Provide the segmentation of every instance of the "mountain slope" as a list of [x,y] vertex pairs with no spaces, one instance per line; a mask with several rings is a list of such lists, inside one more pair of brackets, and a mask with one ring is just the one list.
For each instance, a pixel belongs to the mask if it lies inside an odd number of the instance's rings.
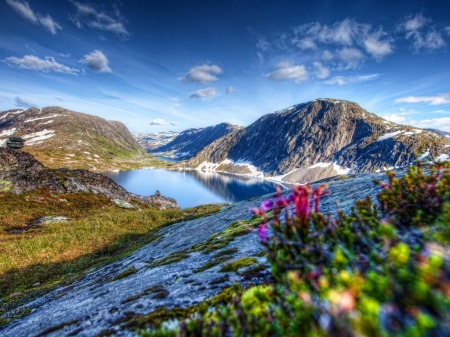
[[351,173],[373,172],[383,170],[389,167],[398,167],[406,165],[422,156],[432,159],[439,157],[444,160],[449,151],[450,139],[430,131],[392,123],[364,110],[357,103],[327,99],[318,99],[311,102],[296,105],[262,117],[246,128],[236,131],[217,140],[199,152],[196,156],[176,166],[210,170],[219,170],[233,173],[275,178],[287,182],[304,183],[340,174]]
[[12,135],[24,138],[26,142],[23,150],[32,154],[45,165],[51,168],[63,167],[74,168],[83,168],[93,170],[120,170],[143,166],[149,166],[158,162],[145,153],[145,152],[123,123],[116,121],[107,121],[99,117],[71,111],[58,107],[47,107],[40,109],[32,108],[25,110],[12,110],[0,112],[0,146],[4,145],[7,138]]
[[196,155],[201,150],[216,140],[224,136],[242,128],[242,127],[233,125],[228,123],[223,123],[205,128],[189,129],[180,133],[175,139],[165,145],[161,146],[149,151],[153,153],[166,153],[182,159],[190,158]]

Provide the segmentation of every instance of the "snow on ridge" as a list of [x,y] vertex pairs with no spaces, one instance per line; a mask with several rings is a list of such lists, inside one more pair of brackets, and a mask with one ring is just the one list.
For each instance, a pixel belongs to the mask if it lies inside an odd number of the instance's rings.
[[44,130],[26,135],[27,136],[23,136],[24,139],[28,139],[30,140],[26,141],[26,145],[34,145],[42,143],[43,140],[50,138],[54,136],[54,130],[50,130],[44,129]]
[[430,153],[428,149],[426,152],[421,155],[418,159],[420,161],[421,161],[430,156]]
[[443,162],[449,160],[450,160],[450,156],[446,154],[442,154],[438,156],[435,160],[435,161],[440,162],[438,161]]
[[248,176],[264,178],[264,176],[263,172],[259,171],[257,167],[254,166],[249,162],[239,159],[238,161],[234,162],[234,161],[227,158],[228,159],[226,159],[219,163],[214,163],[206,161],[203,162],[197,166],[196,170],[203,171],[216,171],[219,166],[224,165],[228,165],[247,166],[247,167],[250,171],[250,173],[246,174],[240,174],[232,173],[237,175]]
[[43,117],[27,120],[23,123],[26,123],[38,120],[47,119],[57,117],[61,115],[59,114],[54,114],[54,115]]
[[327,163],[319,162],[311,166],[307,167],[307,169],[311,169],[313,168],[320,167],[325,168],[331,165],[332,164],[331,162]]
[[48,121],[40,124],[43,125],[53,123],[53,120]]
[[5,116],[0,117],[0,120],[7,117],[9,114],[9,112],[4,115]]
[[404,132],[404,130],[399,130],[401,131],[397,131],[390,133],[388,133],[384,135],[377,139],[377,143],[379,141],[387,140],[386,139],[392,138],[398,135],[399,134]]
[[0,131],[0,137],[5,137],[13,135],[17,129],[15,128],[10,128],[12,129],[7,129],[2,131],[1,133]]

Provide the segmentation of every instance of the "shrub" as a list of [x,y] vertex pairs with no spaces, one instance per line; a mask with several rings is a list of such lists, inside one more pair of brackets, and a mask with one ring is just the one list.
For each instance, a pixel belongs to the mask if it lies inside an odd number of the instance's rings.
[[[369,197],[355,203],[348,215],[339,210],[335,218],[319,212],[319,199],[327,193],[325,185],[314,190],[309,186],[296,186],[288,198],[283,198],[278,190],[275,199],[263,202],[260,208],[251,211],[264,219],[258,230],[260,241],[265,247],[276,283],[254,287],[238,292],[229,304],[216,307],[181,321],[176,330],[170,332],[175,336],[349,336],[446,336],[450,335],[450,288],[450,268],[444,258],[447,249],[439,244],[448,244],[450,239],[449,164],[437,164],[427,172],[419,165],[410,168],[403,178],[396,178],[394,173],[388,171],[388,183],[374,182],[381,187],[376,206]],[[156,336],[163,330],[147,331],[145,336]],[[266,212],[270,210],[274,220],[269,221]]]

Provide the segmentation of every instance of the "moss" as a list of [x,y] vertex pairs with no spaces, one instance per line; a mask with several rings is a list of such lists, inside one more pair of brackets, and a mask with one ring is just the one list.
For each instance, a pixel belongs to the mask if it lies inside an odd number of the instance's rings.
[[216,254],[213,255],[213,258],[216,259],[227,255],[231,255],[237,253],[239,251],[238,248],[229,248],[231,249],[226,249],[216,253]]
[[240,268],[252,265],[256,265],[258,263],[257,262],[256,258],[242,258],[225,265],[218,271],[221,272],[235,272]]
[[[211,306],[228,303],[234,295],[234,290],[230,287],[223,290],[218,294],[195,305],[184,308],[177,307],[169,308],[160,307],[148,314],[125,313],[125,316],[121,323],[121,327],[125,328],[132,331],[139,329],[152,328],[152,329],[159,328],[163,322],[175,319],[182,319],[187,318],[196,313],[201,312],[205,312]],[[139,334],[145,337],[145,330]]]
[[0,179],[0,192],[9,192],[11,190],[12,182],[7,180]]
[[127,277],[137,272],[138,271],[135,267],[131,267],[127,269],[118,274],[114,277],[107,282],[113,282]]
[[[208,239],[201,243],[193,245],[190,249],[191,251],[200,252],[207,254],[218,250],[224,248],[238,237],[245,235],[249,233],[261,223],[262,219],[260,216],[254,216],[249,220],[241,220],[234,222],[231,224],[221,232],[211,235]],[[268,218],[271,218],[273,216],[271,212],[267,213]]]
[[146,268],[153,268],[178,262],[189,257],[191,255],[186,251],[176,251],[163,258],[150,262],[150,265]]
[[165,291],[166,291],[163,287],[162,285],[156,285],[146,289],[140,293],[137,294],[129,297],[120,303],[124,304],[135,300],[147,295],[154,293],[159,293]]
[[193,270],[194,273],[198,273],[209,269],[222,263],[227,261],[233,257],[231,256],[223,256],[225,257],[220,257],[209,261],[201,267],[198,268]]

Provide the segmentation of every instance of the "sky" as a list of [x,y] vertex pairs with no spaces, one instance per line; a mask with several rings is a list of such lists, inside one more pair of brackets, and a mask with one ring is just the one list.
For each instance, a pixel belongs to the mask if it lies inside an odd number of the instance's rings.
[[398,123],[450,131],[450,2],[442,0],[317,0],[313,1],[291,0],[190,0],[124,0],[120,1],[50,0],[0,0],[0,110],[19,108],[55,106],[123,122],[133,132],[180,131],[195,127],[204,127],[224,122],[246,126],[265,114],[319,98],[331,98],[354,101],[368,111]]

